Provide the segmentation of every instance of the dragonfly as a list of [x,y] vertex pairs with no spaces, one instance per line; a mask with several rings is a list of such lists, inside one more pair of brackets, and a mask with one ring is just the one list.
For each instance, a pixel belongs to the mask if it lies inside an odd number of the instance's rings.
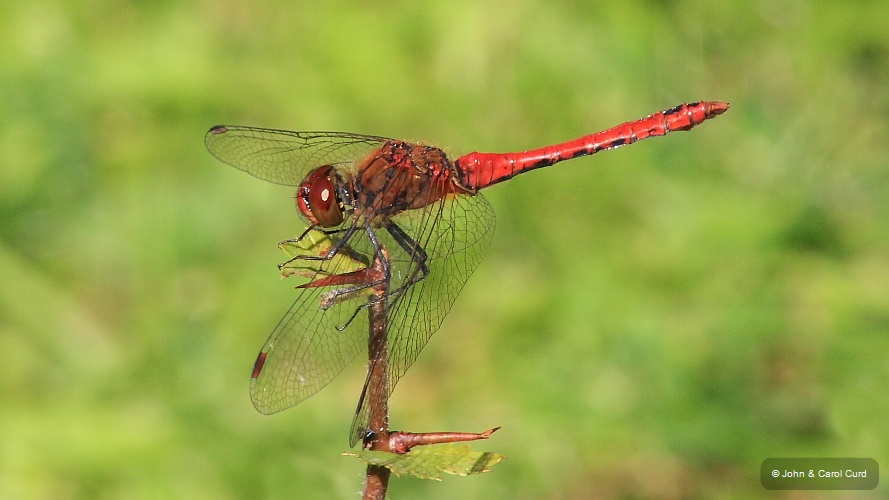
[[[495,221],[494,211],[480,191],[525,172],[676,131],[686,131],[728,110],[729,104],[717,101],[703,101],[679,105],[606,130],[561,143],[521,152],[501,153],[473,152],[452,160],[438,147],[377,136],[338,132],[298,132],[242,126],[217,125],[205,134],[206,147],[218,160],[263,180],[296,188],[296,208],[309,224],[299,237],[280,243],[292,258],[279,266],[283,272],[307,277],[292,305],[273,329],[254,363],[250,386],[251,400],[258,411],[267,415],[295,406],[321,390],[362,352],[369,353],[368,372],[349,431],[351,447],[369,433],[368,386],[372,366],[385,352],[385,398],[390,397],[396,385],[443,322],[462,287],[479,264],[491,242]],[[368,346],[369,306],[383,300],[388,329],[384,346]],[[374,292],[385,280],[385,294]]]

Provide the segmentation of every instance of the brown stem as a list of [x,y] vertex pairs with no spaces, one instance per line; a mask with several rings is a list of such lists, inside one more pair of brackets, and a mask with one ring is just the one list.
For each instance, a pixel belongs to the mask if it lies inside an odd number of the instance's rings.
[[[368,348],[370,373],[368,379],[367,393],[369,425],[371,439],[364,445],[374,451],[389,451],[387,366],[388,362],[387,339],[387,324],[385,295],[388,284],[386,280],[381,280],[380,284],[373,288],[374,301],[369,305],[369,335]],[[364,500],[381,500],[385,498],[391,470],[385,467],[368,464],[363,495]],[[381,247],[382,258],[388,260],[388,253]],[[380,264],[378,257],[372,265],[378,269]]]
[[373,465],[368,465],[365,481],[364,490],[362,498],[365,500],[381,500],[385,499],[389,478],[391,473],[389,469],[385,467]]

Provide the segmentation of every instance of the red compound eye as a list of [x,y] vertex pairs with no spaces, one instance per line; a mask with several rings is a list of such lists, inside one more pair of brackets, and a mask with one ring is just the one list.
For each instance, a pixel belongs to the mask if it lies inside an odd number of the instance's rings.
[[297,192],[297,207],[312,223],[324,227],[331,227],[339,225],[343,220],[343,204],[333,183],[334,170],[332,166],[326,165],[312,171],[301,184]]

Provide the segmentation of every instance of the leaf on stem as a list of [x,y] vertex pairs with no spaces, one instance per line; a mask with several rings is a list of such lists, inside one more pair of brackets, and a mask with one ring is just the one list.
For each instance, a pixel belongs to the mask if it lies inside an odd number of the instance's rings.
[[489,471],[491,467],[506,457],[504,455],[491,452],[473,452],[470,446],[454,444],[443,444],[433,446],[419,447],[404,454],[364,450],[343,453],[344,456],[354,456],[371,465],[386,467],[398,476],[411,475],[417,478],[439,480],[443,474],[466,476],[478,474]]
[[[288,256],[288,261],[280,265],[281,277],[285,278],[294,275],[312,279],[318,276],[323,261],[299,259],[300,256],[322,257],[330,251],[334,244],[330,236],[319,230],[310,229],[299,238],[280,242],[278,246]],[[336,270],[338,274],[358,270],[368,266],[344,251],[338,251],[324,268]]]

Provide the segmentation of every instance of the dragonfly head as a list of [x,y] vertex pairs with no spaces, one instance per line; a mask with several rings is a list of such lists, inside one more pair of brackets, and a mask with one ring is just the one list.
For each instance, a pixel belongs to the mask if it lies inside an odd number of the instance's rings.
[[313,170],[300,185],[296,194],[296,204],[301,213],[306,216],[311,223],[323,227],[333,227],[343,223],[346,206],[343,199],[345,194],[342,190],[345,184],[332,165],[324,165]]

